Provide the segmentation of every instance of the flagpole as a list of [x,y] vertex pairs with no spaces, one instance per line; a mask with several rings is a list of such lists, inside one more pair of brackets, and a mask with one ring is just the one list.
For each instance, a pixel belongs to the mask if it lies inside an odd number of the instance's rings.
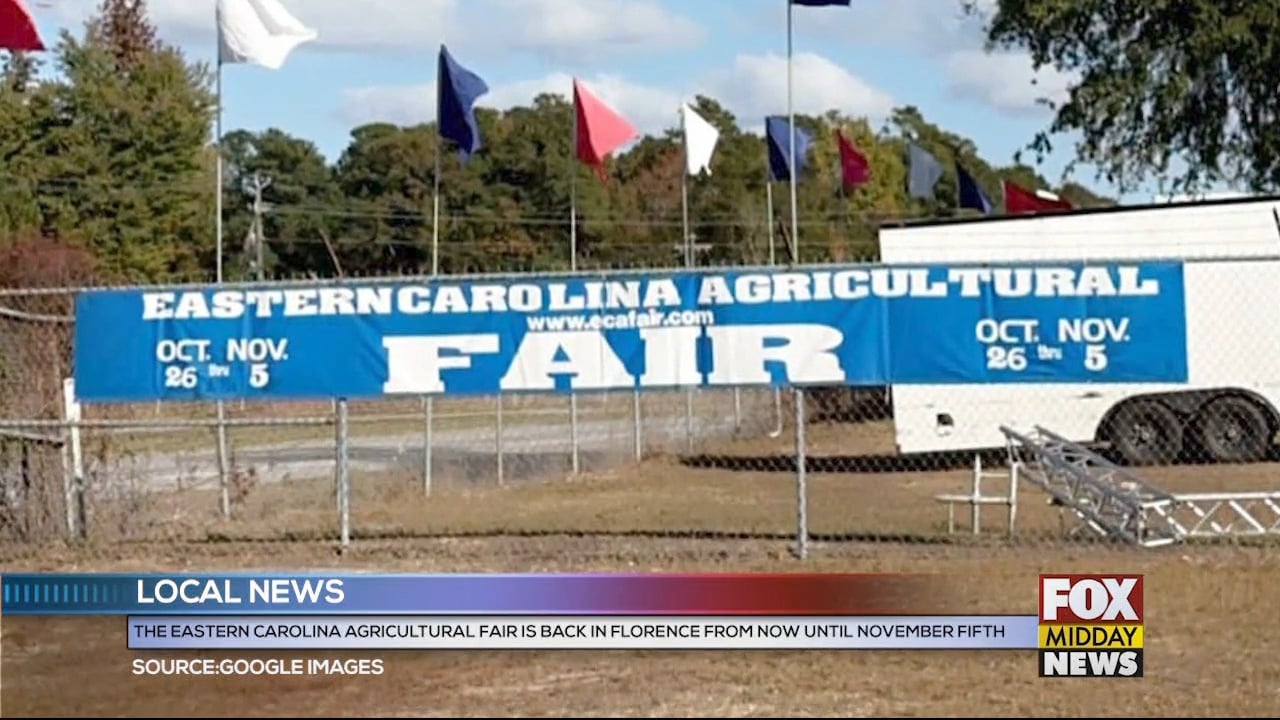
[[842,142],[849,142],[838,129],[837,134],[837,158],[835,177],[842,213],[847,213],[847,204],[848,198],[845,185],[845,180],[843,147]]
[[[788,152],[790,161],[789,172],[791,223],[791,262],[798,265],[800,261],[799,250],[797,199],[796,131],[793,100],[793,0],[787,0],[787,105],[790,139]],[[798,528],[797,553],[803,560],[807,555],[807,544],[808,536],[807,513],[806,466],[804,432],[805,413],[803,389],[794,387],[796,419]]]
[[[222,77],[223,68],[221,27],[222,23],[220,3],[215,3],[215,28],[219,35],[218,40],[215,80],[215,148],[216,152],[215,169],[215,208],[216,282],[219,286],[223,281],[223,111]],[[220,504],[223,517],[227,519],[231,517],[229,486],[230,470],[227,426],[225,420],[225,406],[222,400],[216,402],[216,447],[219,476]]]
[[[766,214],[769,261],[769,266],[776,265],[775,236],[775,228],[773,186],[771,171],[768,160],[768,150],[766,146]],[[781,435],[783,425],[780,388],[774,387],[774,403],[776,427],[774,431],[770,433],[770,437],[777,437]]]
[[571,266],[570,270],[576,272],[577,239],[576,204],[577,173],[576,158],[578,131],[577,106],[575,101],[573,109],[573,115],[572,132],[570,150],[570,178],[571,212],[570,235]]
[[[432,245],[431,275],[434,281],[438,276],[439,268],[439,223],[441,159],[441,147],[445,139],[440,131],[441,115],[440,111],[443,76],[438,67],[437,90],[437,133],[434,161],[433,190]],[[423,439],[423,482],[424,494],[430,495],[433,479],[433,442],[432,435],[434,428],[434,395],[428,394],[423,397],[424,418]]]
[[[681,107],[680,114],[681,145],[685,155],[684,167],[680,168],[680,224],[685,255],[685,269],[694,267],[694,248],[689,232],[689,113]],[[685,451],[690,452],[694,451],[694,388],[686,388],[685,393]]]
[[[571,272],[577,272],[577,229],[576,212],[577,158],[578,119],[576,91],[572,108],[573,116],[569,163],[570,168],[571,222],[570,230]],[[576,396],[572,386],[573,379],[570,377],[570,412],[571,458],[572,473],[576,476],[580,470],[578,432],[578,408]]]
[[216,106],[215,121],[215,145],[216,149],[215,176],[215,215],[216,259],[216,283],[221,284],[223,280],[223,165],[222,126],[223,111],[222,92],[222,63],[219,51],[215,83],[215,102]]
[[684,251],[686,267],[693,267],[693,251],[690,237],[689,220],[688,186],[689,156],[687,122],[685,118],[685,114],[682,110],[681,117],[682,143],[684,166],[681,170],[682,227],[682,247]]
[[838,134],[836,181],[839,197],[839,206],[840,218],[837,224],[837,231],[839,235],[839,241],[847,251],[849,241],[848,194],[845,186],[844,159],[839,145],[842,135]]
[[796,145],[797,136],[793,102],[793,5],[791,0],[787,0],[787,106],[790,138],[789,145],[789,180],[791,223],[792,263],[799,264],[797,196],[797,184]]
[[775,239],[773,189],[772,191],[773,183],[766,175],[766,188],[768,243],[769,265],[773,266],[776,262]]
[[[445,140],[437,134],[434,162],[433,193],[432,251],[432,277],[438,275],[439,269],[439,224],[441,177],[441,146]],[[437,118],[437,126],[441,120]]]

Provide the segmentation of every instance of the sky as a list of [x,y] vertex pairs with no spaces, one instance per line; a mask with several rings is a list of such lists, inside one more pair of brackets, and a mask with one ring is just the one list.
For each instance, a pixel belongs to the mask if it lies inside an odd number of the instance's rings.
[[[491,90],[478,104],[499,109],[525,104],[542,91],[570,95],[574,76],[646,133],[676,126],[679,104],[703,93],[724,103],[745,129],[761,132],[766,114],[786,113],[786,0],[281,0],[289,11],[318,34],[317,39],[298,48],[279,71],[243,64],[225,65],[221,76],[224,129],[276,127],[314,142],[330,161],[338,159],[354,126],[373,121],[413,124],[433,120],[435,62],[440,45],[445,43],[456,60],[484,78]],[[1071,79],[1051,70],[1035,73],[1026,54],[984,52],[980,19],[963,16],[959,0],[853,0],[852,7],[794,8],[793,94],[796,113],[820,113],[832,109],[867,118],[878,128],[893,106],[916,105],[930,121],[975,141],[983,157],[996,165],[1008,163],[1052,118],[1036,99],[1063,97]],[[215,0],[148,0],[149,12],[164,39],[181,47],[191,60],[216,60]],[[51,45],[62,28],[77,34],[99,0],[27,0],[46,40]],[[1150,202],[1155,188],[1122,196],[1085,166],[1068,178],[1127,202]],[[1067,136],[1038,170],[1052,182],[1060,182],[1073,153]]]

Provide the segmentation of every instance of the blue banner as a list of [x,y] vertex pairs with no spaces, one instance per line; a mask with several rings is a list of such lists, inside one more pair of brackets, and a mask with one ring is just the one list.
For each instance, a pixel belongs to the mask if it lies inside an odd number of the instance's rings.
[[89,402],[258,398],[350,398],[395,395],[462,395],[693,387],[933,384],[951,383],[1184,382],[1187,371],[1183,267],[1180,263],[1064,264],[990,266],[839,266],[805,269],[489,280],[442,280],[86,292],[77,298],[75,348],[76,395]]

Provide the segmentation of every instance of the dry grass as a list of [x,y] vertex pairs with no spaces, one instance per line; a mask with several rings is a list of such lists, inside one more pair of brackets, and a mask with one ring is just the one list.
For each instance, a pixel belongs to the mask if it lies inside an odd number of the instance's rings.
[[[142,422],[156,427],[113,430],[112,451],[116,453],[140,453],[209,450],[213,447],[213,427],[162,426],[166,420],[211,422],[217,417],[214,404],[180,404],[89,406],[91,419]],[[232,421],[251,421],[265,424],[227,430],[233,447],[250,448],[289,442],[333,442],[334,407],[329,403],[230,403],[224,403],[225,417]],[[349,404],[349,432],[352,439],[421,434],[425,418],[425,407],[419,398],[390,401],[354,401]],[[438,432],[492,428],[496,419],[497,397],[436,399],[433,408],[433,429]],[[567,422],[569,410],[568,396],[526,395],[503,396],[503,422],[510,427],[533,424]],[[593,420],[630,420],[633,413],[633,396],[627,392],[585,394],[578,399],[579,412]],[[642,413],[655,417],[675,417],[684,410],[684,395],[677,392],[648,392],[642,399]],[[692,409],[697,417],[713,417],[724,413],[728,400],[727,393],[696,393]],[[767,404],[769,394],[756,391],[742,394],[746,409],[758,409]],[[329,423],[325,425],[288,424],[292,420]]]
[[[553,482],[444,487],[426,499],[412,477],[356,476],[352,506],[357,542],[340,556],[328,540],[280,542],[279,528],[331,534],[335,506],[327,483],[286,483],[252,488],[234,524],[218,523],[211,497],[190,491],[146,510],[159,517],[183,512],[188,524],[166,541],[98,544],[82,550],[54,550],[5,563],[9,569],[102,571],[337,568],[391,571],[893,571],[945,573],[957,582],[955,594],[938,602],[974,612],[1034,613],[1036,576],[1039,572],[1144,572],[1147,618],[1146,679],[1111,681],[1040,680],[1033,652],[448,652],[343,654],[384,657],[387,670],[381,677],[161,678],[129,675],[122,619],[4,619],[2,709],[7,714],[134,715],[541,716],[818,716],[1174,716],[1269,716],[1280,706],[1280,665],[1273,660],[1280,629],[1270,612],[1271,595],[1280,584],[1280,564],[1272,547],[1185,547],[1157,550],[1066,543],[1057,537],[1058,513],[1024,485],[1017,537],[1009,541],[992,510],[983,542],[942,543],[945,511],[931,496],[967,488],[965,469],[924,472],[891,466],[883,457],[873,473],[865,458],[889,450],[883,426],[844,426],[811,432],[810,522],[820,539],[806,564],[789,557],[787,536],[794,532],[795,483],[786,439],[724,443],[703,459],[658,458],[605,475]],[[1172,468],[1147,471],[1154,483],[1172,490],[1275,489],[1280,485],[1274,464],[1235,468]]]

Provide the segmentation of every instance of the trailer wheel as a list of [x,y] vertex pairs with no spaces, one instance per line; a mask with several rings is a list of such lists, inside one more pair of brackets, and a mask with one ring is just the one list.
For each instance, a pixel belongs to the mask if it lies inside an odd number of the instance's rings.
[[1212,401],[1202,408],[1198,414],[1194,426],[1194,438],[1196,445],[1206,453],[1209,459],[1223,463],[1249,463],[1260,462],[1266,458],[1272,440],[1273,428],[1267,413],[1256,403],[1238,396],[1225,396]]
[[1129,465],[1155,465],[1172,463],[1181,454],[1183,445],[1183,426],[1178,416],[1165,404],[1152,400],[1138,400],[1121,405],[1108,425],[1108,438],[1112,446]]

